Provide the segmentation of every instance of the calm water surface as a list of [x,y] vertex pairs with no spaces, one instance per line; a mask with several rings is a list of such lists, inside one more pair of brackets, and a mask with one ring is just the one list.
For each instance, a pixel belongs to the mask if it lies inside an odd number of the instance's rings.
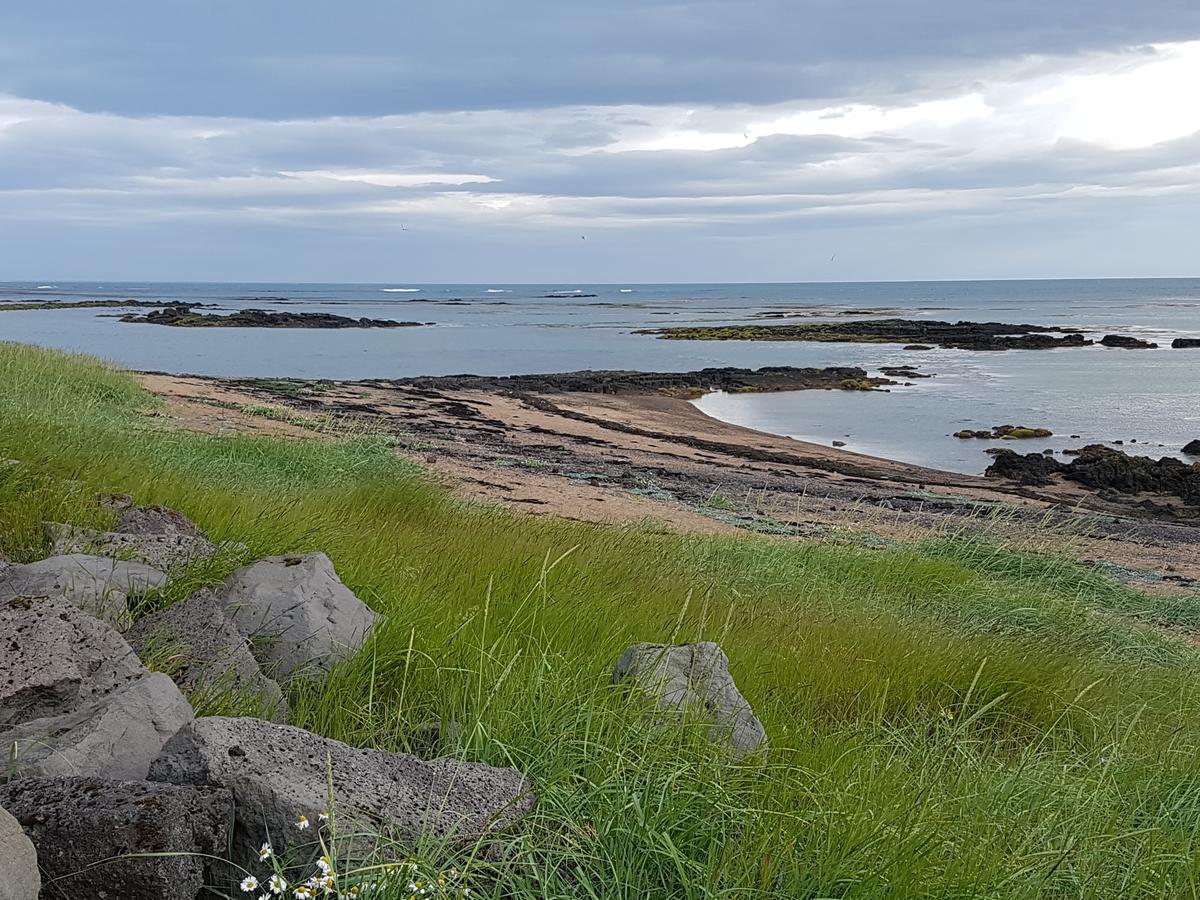
[[[0,338],[84,351],[139,369],[215,375],[357,378],[456,373],[507,374],[605,368],[665,371],[721,366],[915,365],[937,376],[885,393],[812,392],[760,395],[709,395],[696,404],[710,415],[750,427],[825,443],[840,439],[851,450],[967,472],[983,471],[991,442],[954,440],[951,431],[1010,423],[1049,427],[1057,435],[1025,450],[1061,449],[1090,441],[1123,441],[1158,456],[1200,436],[1200,351],[1164,349],[1175,336],[1200,336],[1200,279],[1106,280],[825,284],[549,285],[58,283],[0,283],[0,302],[130,298],[215,303],[224,311],[247,307],[330,312],[433,323],[429,327],[393,330],[180,329],[119,323],[120,309],[0,312]],[[914,352],[887,345],[664,341],[633,333],[640,328],[673,325],[789,321],[761,318],[762,313],[784,313],[804,320],[841,319],[856,309],[864,315],[1079,326],[1099,336],[1113,330],[1159,340],[1165,347],[1156,351],[1089,349],[992,353],[952,350]]]

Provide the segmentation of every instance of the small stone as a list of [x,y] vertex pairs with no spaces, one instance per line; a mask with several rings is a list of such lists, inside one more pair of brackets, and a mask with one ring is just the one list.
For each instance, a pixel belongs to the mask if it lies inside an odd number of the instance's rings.
[[740,756],[764,749],[767,741],[765,730],[750,705],[741,694],[729,672],[728,658],[720,646],[711,641],[684,645],[636,644],[626,650],[616,665],[612,678],[614,684],[628,682],[661,712],[669,712],[675,717],[698,714],[713,721],[708,735],[712,741],[724,744],[736,755]]

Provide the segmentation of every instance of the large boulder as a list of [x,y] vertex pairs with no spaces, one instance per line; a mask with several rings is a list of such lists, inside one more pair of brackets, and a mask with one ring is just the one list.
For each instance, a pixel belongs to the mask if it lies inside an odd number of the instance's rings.
[[[36,847],[38,860],[56,898],[109,898],[113,900],[195,900],[211,881],[205,876],[213,858],[227,856],[230,795],[218,789],[82,777],[61,778],[26,778],[0,787],[0,802],[18,819]],[[130,854],[165,854],[160,856],[128,858]],[[6,897],[0,884],[0,898]]]
[[203,532],[189,519],[180,512],[161,505],[140,505],[125,504],[123,496],[119,501],[110,501],[107,505],[117,513],[115,531],[128,534],[153,535],[172,535],[194,537],[203,537]]
[[0,730],[36,719],[68,714],[109,694],[139,677],[146,671],[131,647],[115,630],[60,598],[34,598],[14,597],[0,604]]
[[217,547],[202,536],[167,533],[149,534],[99,531],[87,528],[58,523],[43,523],[43,529],[55,555],[84,553],[124,560],[134,560],[164,571],[183,566],[193,561],[210,557],[217,552]]
[[142,619],[132,626],[125,636],[143,659],[165,656],[173,660],[169,670],[174,682],[187,693],[232,690],[249,706],[257,706],[264,717],[287,721],[288,710],[279,685],[263,674],[249,647],[247,639],[230,621],[220,600],[210,591],[205,590]]
[[33,844],[25,833],[20,824],[3,806],[3,799],[0,795],[0,900],[38,900],[41,885],[37,854]]
[[741,694],[730,674],[728,658],[720,646],[712,641],[684,645],[638,644],[628,647],[616,665],[612,678],[614,684],[626,683],[664,714],[674,720],[694,716],[710,722],[709,735],[711,740],[725,745],[736,755],[740,756],[764,749],[767,741],[765,730],[750,705]]
[[323,553],[317,553],[270,557],[235,571],[217,591],[236,627],[251,639],[255,654],[270,675],[282,677],[309,670],[325,669],[338,659],[353,654],[361,647],[376,617],[339,579],[329,558]]
[[535,804],[530,784],[518,771],[446,758],[425,762],[412,755],[357,748],[298,729],[250,718],[205,717],[192,721],[168,742],[150,770],[150,778],[177,784],[226,787],[232,791],[236,807],[234,859],[243,859],[270,836],[277,851],[290,843],[312,843],[312,835],[296,829],[302,815],[315,827],[329,806],[328,779],[332,779],[334,803],[342,835],[355,830],[383,834],[412,849],[421,835],[470,842],[515,822]]
[[114,624],[124,620],[129,596],[161,588],[167,580],[163,572],[145,564],[82,554],[70,554],[51,557],[34,563],[12,566],[0,572],[0,602],[16,597],[45,597],[60,596],[92,615]]
[[0,732],[0,760],[19,777],[66,775],[101,775],[114,778],[144,779],[150,764],[160,752],[166,741],[194,718],[191,706],[166,674],[148,672],[73,712],[30,720]]

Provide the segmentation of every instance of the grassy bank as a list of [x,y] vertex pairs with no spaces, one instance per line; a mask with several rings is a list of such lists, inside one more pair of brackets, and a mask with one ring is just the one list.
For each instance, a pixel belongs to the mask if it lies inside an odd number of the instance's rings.
[[[104,525],[92,501],[96,490],[122,491],[180,508],[217,539],[243,542],[250,556],[319,549],[329,553],[344,581],[387,619],[364,651],[320,683],[296,687],[293,723],[356,745],[403,749],[416,724],[436,718],[463,724],[459,755],[528,772],[541,798],[494,893],[499,897],[1192,896],[1200,892],[1200,669],[1194,647],[1166,631],[1200,629],[1200,596],[1155,602],[1053,556],[1003,551],[961,536],[883,550],[843,544],[677,536],[646,526],[615,529],[535,519],[458,502],[427,482],[381,438],[307,441],[172,433],[154,417],[155,403],[130,376],[85,358],[0,343],[0,453],[24,464],[0,469],[0,550],[20,561],[44,555],[38,523],[45,519]],[[767,726],[773,748],[766,765],[728,766],[691,732],[647,734],[607,685],[613,663],[629,642],[718,639],[730,656],[734,677]],[[163,603],[224,574],[240,560],[223,559],[176,586]]]

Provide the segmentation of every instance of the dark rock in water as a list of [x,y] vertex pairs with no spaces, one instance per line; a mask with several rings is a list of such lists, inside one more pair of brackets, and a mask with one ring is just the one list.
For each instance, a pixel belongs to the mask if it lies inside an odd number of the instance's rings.
[[902,350],[913,351],[925,351],[934,349],[932,346],[920,344],[910,344],[903,347]]
[[1183,447],[1181,452],[1187,455],[1200,456],[1200,438],[1189,442],[1188,444]]
[[1175,349],[1193,349],[1200,348],[1200,338],[1177,338],[1172,341],[1171,347]]
[[868,390],[896,383],[886,378],[868,378],[866,370],[855,367],[801,368],[783,366],[754,369],[723,367],[676,373],[624,371],[591,371],[538,375],[492,376],[467,375],[424,377],[388,382],[426,390],[451,391],[512,391],[520,393],[556,393],[571,392],[621,394],[639,394],[658,393],[680,397],[698,397],[710,391],[744,393],[820,389]]
[[415,327],[426,323],[364,318],[357,319],[327,313],[295,312],[273,312],[255,309],[241,310],[227,315],[194,313],[189,305],[179,305],[164,308],[142,315],[132,314],[120,317],[122,322],[155,324],[180,327],[319,328],[331,329],[350,328],[382,328]]
[[[36,847],[38,863],[52,888],[42,896],[131,900],[195,900],[210,881],[206,876],[212,857],[225,857],[228,851],[229,817],[233,799],[227,790],[78,776],[49,778],[25,778],[0,787],[0,804],[9,810]],[[120,858],[150,853],[163,855]]]
[[833,439],[832,444],[833,447],[843,447],[847,445],[844,441],[834,440]]
[[934,374],[923,373],[919,372],[915,367],[903,366],[898,367],[886,366],[879,369],[882,374],[890,377],[905,378],[932,378]]
[[598,294],[585,293],[563,292],[557,292],[540,295],[541,299],[568,299],[597,298]]
[[52,301],[20,303],[0,303],[0,311],[52,310],[59,309],[113,308],[212,308],[215,304],[205,304],[182,301],[159,301],[126,299],[122,300]]
[[1131,336],[1110,334],[1101,339],[1100,344],[1107,347],[1130,349],[1157,349],[1159,344],[1148,342]]
[[1023,324],[933,321],[892,318],[871,320],[777,325],[689,326],[641,330],[634,333],[656,335],[664,339],[689,340],[722,340],[896,343],[911,347],[933,345],[941,347],[973,350],[1050,349],[1060,347],[1083,347],[1093,343],[1076,330],[1054,326]]
[[1128,494],[1146,493],[1179,497],[1185,505],[1200,506],[1200,464],[1188,464],[1172,457],[1157,459],[1141,456],[1132,456],[1104,445],[1095,444],[1063,453],[1075,457],[1066,464],[1040,454],[1021,455],[1011,451],[998,454],[985,475],[1010,478],[1023,484],[1038,485],[1049,484],[1055,474],[1097,490]]
[[991,431],[966,429],[955,433],[954,437],[962,439],[971,439],[971,438],[1016,440],[1049,437],[1054,435],[1049,429],[1037,427],[1007,425],[993,426]]

